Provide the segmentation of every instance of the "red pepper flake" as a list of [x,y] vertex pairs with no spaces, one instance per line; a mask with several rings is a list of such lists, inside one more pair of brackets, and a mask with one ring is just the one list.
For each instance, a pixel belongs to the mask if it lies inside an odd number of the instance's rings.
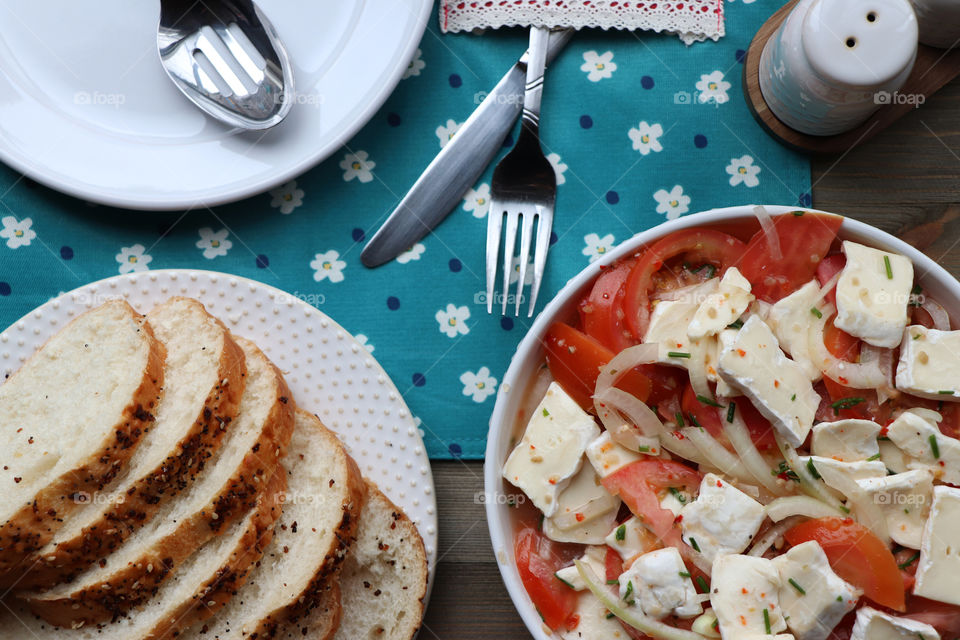
[[719,480],[717,480],[716,485],[717,487],[721,487],[723,486],[721,481]]
[[779,388],[780,387],[780,383],[778,379],[777,381],[775,378],[774,383],[775,388]]
[[567,621],[567,629],[570,631],[574,631],[579,625],[581,619],[579,614],[572,614]]
[[683,518],[682,513],[681,515],[677,515],[675,519],[674,520],[674,524],[677,524],[682,522]]
[[747,623],[745,616],[741,615],[740,614],[739,618],[742,625],[746,627]]
[[746,353],[743,349],[737,349],[737,352],[740,357],[745,357]]
[[746,594],[745,595],[749,593],[747,589],[746,588],[742,588],[742,594]]
[[584,513],[576,513],[575,517],[578,523],[583,521],[585,517],[583,514]]
[[842,384],[847,385],[848,383],[848,379],[842,376],[838,376],[838,381]]

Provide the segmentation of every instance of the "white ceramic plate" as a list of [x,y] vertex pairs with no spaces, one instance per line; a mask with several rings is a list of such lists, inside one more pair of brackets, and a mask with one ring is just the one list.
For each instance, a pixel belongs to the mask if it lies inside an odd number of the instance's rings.
[[330,155],[372,117],[397,84],[423,34],[433,0],[257,0],[279,32],[293,60],[298,97],[286,122],[267,132],[239,133],[209,119],[179,93],[160,66],[156,43],[159,3],[117,0],[0,0],[0,160],[40,182],[89,201],[140,209],[183,209],[232,201],[267,190],[303,172]]
[[181,295],[198,299],[234,333],[254,341],[283,372],[299,406],[318,415],[340,437],[366,477],[374,481],[414,521],[422,535],[430,564],[432,586],[437,550],[437,519],[433,477],[421,437],[408,408],[391,380],[365,347],[333,320],[305,302],[278,289],[244,278],[215,272],[186,270],[159,270],[108,278],[60,295],[31,312],[0,333],[0,375],[14,372],[49,338],[74,317],[110,299],[123,298],[142,314],[172,296]]
[[[493,546],[506,587],[526,626],[536,640],[560,640],[543,623],[521,583],[513,553],[513,527],[506,494],[514,494],[519,491],[507,485],[501,478],[501,469],[509,454],[511,440],[518,427],[513,418],[525,399],[527,387],[546,357],[540,342],[551,323],[560,320],[570,320],[576,313],[576,304],[605,266],[674,231],[700,226],[733,225],[740,221],[754,221],[753,204],[707,211],[674,220],[637,234],[572,278],[542,311],[519,346],[500,386],[496,404],[491,419],[484,468],[487,519]],[[839,237],[905,255],[913,262],[917,280],[954,318],[960,313],[960,283],[929,257],[895,237],[867,224],[844,217]],[[788,213],[798,207],[765,206],[771,214]]]

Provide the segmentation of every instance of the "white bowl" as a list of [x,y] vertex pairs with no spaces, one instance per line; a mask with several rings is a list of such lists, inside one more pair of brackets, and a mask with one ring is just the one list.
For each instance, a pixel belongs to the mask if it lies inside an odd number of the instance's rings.
[[[501,384],[490,423],[484,466],[486,512],[492,544],[505,585],[527,628],[536,640],[558,640],[558,636],[545,626],[522,585],[516,566],[513,552],[514,538],[511,511],[504,494],[519,491],[507,486],[501,475],[501,469],[509,454],[511,438],[520,430],[513,417],[524,402],[527,388],[545,359],[542,338],[552,322],[570,320],[576,315],[576,303],[588,290],[603,267],[672,232],[699,226],[732,227],[743,221],[755,221],[752,204],[706,211],[670,221],[635,235],[573,277],[545,307],[519,345]],[[952,317],[960,317],[960,283],[932,259],[896,237],[869,225],[845,217],[839,233],[840,237],[904,255],[913,262],[918,283],[948,310]],[[768,213],[778,214],[796,211],[798,207],[766,206]]]

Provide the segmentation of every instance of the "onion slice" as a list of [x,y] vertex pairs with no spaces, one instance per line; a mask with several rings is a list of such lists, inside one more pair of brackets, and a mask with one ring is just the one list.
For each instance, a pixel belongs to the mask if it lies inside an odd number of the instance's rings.
[[740,460],[705,430],[695,427],[688,427],[681,430],[682,434],[698,448],[703,457],[707,459],[712,467],[722,473],[747,482],[752,482],[754,477]]
[[933,321],[935,329],[942,331],[950,331],[950,319],[948,314],[943,306],[930,297],[925,295],[921,306],[931,317]]
[[779,522],[770,528],[762,537],[755,541],[754,545],[746,552],[746,556],[761,557],[775,544],[777,539],[784,535],[784,533],[803,520],[801,516],[793,516]]
[[783,260],[779,234],[776,230],[773,219],[763,206],[754,206],[753,211],[758,220],[763,231],[773,260]]
[[813,363],[823,374],[842,385],[853,388],[864,389],[876,389],[884,386],[886,382],[879,363],[879,352],[864,348],[862,355],[863,360],[859,363],[852,363],[841,360],[829,352],[824,341],[824,333],[826,324],[836,311],[833,305],[827,305],[821,310],[821,317],[814,320],[810,328],[809,339],[810,355]]
[[564,513],[559,513],[549,518],[557,528],[566,531],[589,522],[619,507],[620,501],[608,493],[592,499],[577,508]]
[[607,586],[603,584],[590,567],[579,559],[575,559],[574,563],[581,578],[589,589],[611,613],[630,626],[653,638],[664,640],[706,640],[706,637],[696,632],[679,629],[668,625],[659,620],[643,614],[638,607],[631,609],[626,608],[621,600],[613,595]]
[[595,387],[595,396],[599,396],[605,391],[615,385],[618,380],[630,370],[640,365],[657,363],[659,355],[659,343],[645,343],[632,346],[622,351],[601,368]]
[[772,469],[754,444],[747,428],[741,417],[735,413],[731,422],[724,421],[724,429],[727,436],[740,458],[741,462],[750,473],[755,481],[764,487],[771,493],[778,496],[786,493],[785,488],[776,482],[776,477]]
[[814,518],[843,515],[841,511],[814,498],[804,495],[777,498],[766,505],[766,514],[773,522],[778,522],[793,516],[803,516]]
[[787,465],[794,471],[800,480],[801,489],[808,495],[844,513],[850,513],[848,509],[828,491],[822,480],[814,477],[806,466],[802,464],[794,447],[785,440],[780,434],[775,432],[775,439]]

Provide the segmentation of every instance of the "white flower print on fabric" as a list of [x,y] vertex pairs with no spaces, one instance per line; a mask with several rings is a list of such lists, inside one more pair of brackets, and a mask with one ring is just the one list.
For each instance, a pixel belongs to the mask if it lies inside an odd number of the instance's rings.
[[464,198],[463,209],[468,212],[472,212],[472,215],[476,218],[484,218],[489,211],[490,203],[490,184],[484,183],[476,187],[476,189],[471,188],[466,193]]
[[690,197],[683,194],[682,186],[676,184],[669,192],[663,189],[659,190],[653,194],[653,198],[657,201],[658,205],[656,208],[657,213],[665,214],[667,219],[674,219],[689,211]]
[[366,335],[362,334],[355,334],[354,338],[368,353],[373,353],[375,349],[374,345],[370,344]]
[[332,283],[338,283],[343,281],[345,277],[343,272],[347,265],[346,262],[339,259],[340,255],[336,250],[329,250],[324,253],[319,253],[315,255],[315,259],[311,261],[309,266],[314,270],[314,280],[318,282],[328,280]]
[[663,148],[659,140],[663,133],[663,127],[659,124],[650,125],[645,121],[641,121],[638,126],[629,130],[628,135],[633,144],[632,148],[638,151],[645,156],[653,152],[660,152]]
[[376,163],[370,160],[367,151],[359,150],[354,153],[347,153],[344,158],[339,164],[340,168],[344,171],[343,180],[347,182],[356,179],[362,183],[367,183],[373,180],[373,175],[372,170],[376,167]]
[[401,264],[405,264],[411,261],[419,260],[425,250],[425,246],[421,243],[416,243],[408,249],[397,256],[396,261]]
[[557,185],[561,185],[565,183],[566,179],[564,175],[568,168],[568,165],[562,162],[560,155],[556,153],[551,153],[547,155],[547,159],[553,167],[555,172]]
[[463,395],[471,397],[474,402],[481,403],[496,392],[497,379],[491,376],[488,367],[483,366],[477,372],[466,371],[460,376],[460,380],[463,385]]
[[207,259],[212,259],[218,256],[226,256],[233,243],[228,239],[229,233],[225,228],[215,232],[209,227],[199,229],[200,240],[196,242],[195,246],[203,251],[203,257]]
[[146,249],[142,244],[136,244],[130,247],[122,247],[120,253],[114,257],[119,264],[119,273],[124,274],[134,272],[141,272],[149,270],[149,264],[152,260],[152,256],[145,253]]
[[458,130],[462,123],[459,123],[452,119],[448,119],[445,125],[438,126],[435,132],[439,140],[440,147],[443,148],[451,140]]
[[6,239],[7,248],[14,249],[25,246],[29,246],[31,242],[37,236],[36,232],[32,230],[32,219],[29,217],[19,221],[13,216],[4,216],[1,221],[3,228],[0,232],[0,238]]
[[[511,263],[511,267],[509,280],[509,284],[513,284],[517,282],[519,278],[520,260],[518,256],[513,256]],[[524,277],[524,285],[530,285],[533,281],[534,272],[533,261],[529,260],[527,264],[527,268]]]
[[464,306],[458,307],[450,302],[444,310],[438,310],[435,315],[440,331],[449,337],[454,338],[460,335],[465,335],[469,333],[469,328],[466,323],[470,316],[470,311],[468,307]]
[[589,81],[595,82],[612,77],[613,72],[617,70],[617,66],[612,60],[614,56],[612,50],[599,55],[597,51],[591,50],[583,54],[584,63],[580,67],[581,71],[586,72]]
[[422,50],[418,47],[413,57],[410,61],[402,76],[402,79],[406,79],[412,77],[419,76],[421,72],[425,67],[425,62],[422,58]]
[[270,205],[273,208],[279,208],[281,214],[287,215],[291,213],[303,203],[304,191],[298,188],[296,180],[292,180],[269,192],[272,197]]
[[425,431],[422,427],[422,421],[420,417],[416,416],[412,416],[414,423],[415,427],[416,427],[421,438],[425,438]]
[[584,236],[585,247],[582,250],[582,254],[589,257],[589,262],[593,262],[602,257],[612,249],[614,244],[614,237],[611,233],[601,237],[594,233],[590,233]]
[[742,183],[749,188],[755,187],[759,185],[759,180],[758,175],[762,169],[758,166],[754,165],[754,159],[749,155],[744,155],[739,158],[732,158],[730,162],[726,167],[726,172],[730,175],[729,182],[730,186],[737,186]]
[[701,79],[696,84],[696,88],[698,92],[698,102],[703,103],[714,102],[717,104],[722,104],[729,101],[728,91],[731,87],[731,83],[724,80],[724,73],[718,70],[708,74],[701,75]]

